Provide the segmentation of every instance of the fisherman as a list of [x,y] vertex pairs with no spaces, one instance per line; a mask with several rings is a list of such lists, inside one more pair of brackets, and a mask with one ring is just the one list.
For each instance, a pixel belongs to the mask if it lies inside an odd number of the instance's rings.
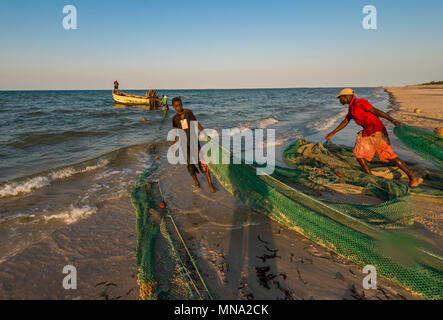
[[118,80],[114,81],[114,86],[113,93],[119,95],[120,95],[120,93],[118,89],[119,85],[118,81],[116,81]]
[[166,116],[168,109],[169,111],[167,96],[165,95],[163,95],[162,100],[162,108],[163,114],[162,118],[164,119]]
[[162,108],[163,110],[167,110],[169,109],[168,104],[168,100],[166,95],[163,95],[162,98]]
[[[180,97],[175,97],[172,101],[172,105],[176,112],[172,120],[172,125],[175,130],[172,144],[176,143],[175,142],[177,133],[176,129],[181,129],[185,131],[187,138],[187,167],[188,171],[193,178],[197,188],[201,187],[196,174],[201,172],[205,174],[208,182],[210,191],[215,192],[216,191],[213,185],[207,164],[203,161],[199,159],[198,162],[198,169],[197,165],[190,163],[191,156],[190,147],[190,131],[191,121],[197,121],[197,120],[192,111],[188,109],[184,109],[183,106],[182,101]],[[197,122],[198,129],[203,131],[203,128],[199,122]],[[198,152],[200,152],[200,145],[198,142]]]
[[330,140],[336,133],[345,128],[351,119],[364,128],[358,134],[353,152],[360,165],[367,174],[372,174],[368,164],[372,159],[376,152],[380,160],[384,162],[390,161],[406,173],[410,180],[409,186],[413,188],[418,186],[424,181],[408,168],[408,167],[393,151],[391,147],[387,131],[380,119],[380,117],[392,122],[396,126],[400,126],[404,124],[396,120],[386,113],[373,107],[367,100],[358,98],[354,91],[349,88],[341,90],[340,94],[336,96],[342,105],[349,105],[348,113],[343,121],[330,133],[326,135],[325,139]]
[[154,91],[151,88],[149,91],[149,110],[154,110],[156,106],[156,99]]

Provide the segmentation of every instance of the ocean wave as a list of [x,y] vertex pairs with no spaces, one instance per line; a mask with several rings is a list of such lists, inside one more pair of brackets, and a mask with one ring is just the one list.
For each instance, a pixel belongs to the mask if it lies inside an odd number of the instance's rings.
[[255,120],[248,122],[245,124],[238,127],[227,129],[229,130],[229,134],[230,136],[234,136],[238,134],[240,134],[248,130],[262,129],[266,129],[266,128],[275,124],[279,122],[278,120],[272,117],[267,118]]
[[101,159],[95,164],[86,166],[81,168],[69,167],[53,171],[46,174],[37,176],[23,180],[6,183],[0,186],[0,198],[5,197],[16,196],[29,193],[42,188],[49,185],[54,181],[64,179],[74,175],[83,173],[94,170],[106,166],[110,161],[106,159]]
[[329,129],[340,119],[344,119],[348,111],[347,109],[344,110],[336,114],[335,116],[321,119],[318,119],[308,124],[307,125],[308,128],[314,129],[319,132],[324,131]]
[[41,221],[48,222],[52,220],[60,220],[67,224],[71,224],[76,222],[81,219],[86,218],[97,212],[97,207],[93,206],[86,205],[81,207],[77,207],[72,204],[69,209],[56,213],[48,214],[25,214],[21,213],[8,217],[0,219],[0,223],[6,223],[13,222],[19,220],[23,220],[27,222],[31,221],[34,222],[39,220]]
[[34,214],[26,214],[20,213],[18,214],[4,218],[0,218],[0,224],[11,221],[18,220],[26,220],[26,221],[34,219],[37,216]]
[[229,134],[230,136],[234,136],[238,134],[240,134],[246,131],[247,131],[251,129],[248,127],[237,127],[235,128],[229,128],[228,131],[229,129]]
[[267,144],[262,143],[255,146],[259,149],[265,149],[271,147],[275,147],[284,145],[290,138],[288,137],[284,138],[277,139],[273,142],[266,140],[265,143]]
[[14,141],[7,144],[7,146],[18,148],[25,148],[30,147],[36,145],[54,145],[62,142],[69,141],[73,139],[80,138],[106,135],[106,132],[82,131],[66,131],[61,133],[45,133],[41,134],[27,133],[23,136],[19,137]]
[[67,224],[71,224],[76,222],[81,219],[86,218],[97,212],[97,208],[96,207],[86,206],[80,208],[72,206],[69,210],[47,216],[42,216],[45,221],[47,222],[54,219],[61,220],[65,223]]
[[35,116],[48,115],[48,113],[41,111],[31,111],[27,113],[27,116]]
[[264,129],[279,122],[278,120],[272,117],[269,117],[258,121],[256,124],[256,128],[260,129]]

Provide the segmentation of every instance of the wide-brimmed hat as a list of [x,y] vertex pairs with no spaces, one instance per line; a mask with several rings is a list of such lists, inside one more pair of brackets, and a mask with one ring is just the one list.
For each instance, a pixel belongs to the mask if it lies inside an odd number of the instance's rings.
[[340,94],[335,97],[338,98],[341,96],[350,95],[358,96],[356,95],[354,90],[350,88],[346,88],[344,89],[339,93]]

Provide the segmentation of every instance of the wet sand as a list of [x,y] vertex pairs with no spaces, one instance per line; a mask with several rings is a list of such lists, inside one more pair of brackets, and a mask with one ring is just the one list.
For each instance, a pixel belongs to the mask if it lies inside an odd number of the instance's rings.
[[296,300],[307,299],[416,299],[417,297],[391,282],[378,278],[378,290],[364,290],[362,286],[363,273],[360,267],[352,264],[333,253],[313,243],[296,232],[285,228],[261,214],[253,211],[237,200],[216,181],[217,194],[210,194],[207,183],[201,179],[201,189],[187,187],[177,192],[175,186],[182,181],[192,181],[184,167],[179,173],[162,180],[162,186],[166,201],[192,253],[195,257],[209,287],[216,299],[292,299]]
[[[33,244],[0,265],[0,299],[7,299],[138,299],[138,287],[136,281],[137,269],[135,257],[135,216],[128,198],[123,198],[107,202],[93,216],[58,230],[47,236],[42,240]],[[74,265],[77,270],[77,290],[65,290],[62,285],[63,279],[66,275],[62,273],[65,265]]]
[[[165,165],[159,174],[166,202],[215,299],[419,299],[401,287],[378,277],[378,290],[364,290],[362,286],[363,275],[361,268],[318,246],[294,231],[288,230],[259,213],[252,211],[226,191],[215,180],[216,194],[209,193],[206,181],[200,178],[202,187],[198,189],[192,186],[192,180],[184,166],[176,167]],[[138,299],[137,270],[135,255],[135,212],[126,195],[102,203],[95,214],[56,231],[2,263],[0,271],[0,299]],[[78,274],[78,290],[65,290],[62,286],[63,277],[62,268],[68,264],[76,266]]]

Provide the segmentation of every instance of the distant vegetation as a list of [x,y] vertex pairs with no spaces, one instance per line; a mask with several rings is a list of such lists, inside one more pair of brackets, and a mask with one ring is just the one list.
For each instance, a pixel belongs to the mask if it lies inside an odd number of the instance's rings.
[[443,85],[443,81],[432,81],[427,83],[423,83],[420,85]]

